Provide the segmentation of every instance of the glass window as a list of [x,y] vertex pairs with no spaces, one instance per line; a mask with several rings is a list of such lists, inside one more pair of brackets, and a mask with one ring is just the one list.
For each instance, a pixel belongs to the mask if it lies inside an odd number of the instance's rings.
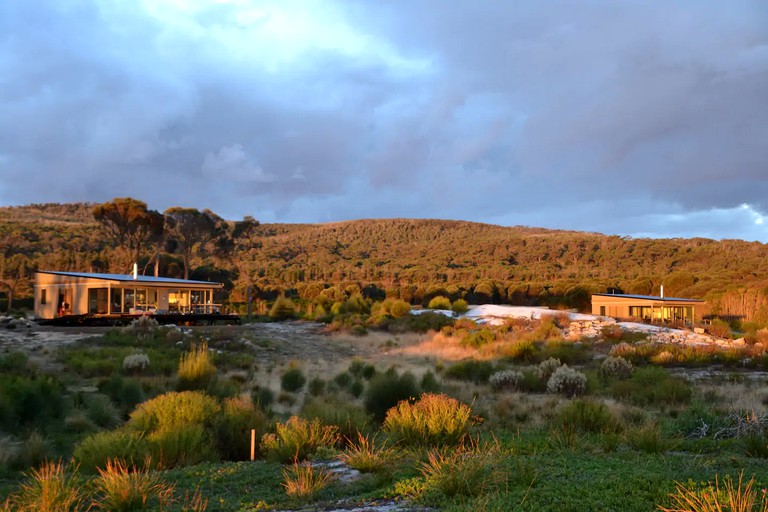
[[108,288],[92,288],[88,290],[88,312],[91,314],[107,314],[109,301],[108,300]]
[[40,303],[41,305],[45,305],[47,302],[47,290],[42,288],[40,298]]
[[122,289],[118,288],[112,288],[111,291],[110,304],[111,302],[111,313],[118,313],[122,312],[123,308],[122,307],[123,303],[122,294]]

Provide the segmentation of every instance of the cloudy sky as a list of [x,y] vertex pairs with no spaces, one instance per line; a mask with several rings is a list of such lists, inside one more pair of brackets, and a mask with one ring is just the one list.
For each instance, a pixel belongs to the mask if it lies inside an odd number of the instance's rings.
[[443,0],[371,1],[3,0],[0,4],[0,205],[78,201],[101,202],[117,197],[134,196],[158,211],[173,206],[208,208],[231,220],[251,215],[263,222],[323,222],[361,218],[402,217],[461,219],[505,225],[528,225],[636,236],[698,236],[768,241],[768,3],[764,1],[533,0],[527,1]]

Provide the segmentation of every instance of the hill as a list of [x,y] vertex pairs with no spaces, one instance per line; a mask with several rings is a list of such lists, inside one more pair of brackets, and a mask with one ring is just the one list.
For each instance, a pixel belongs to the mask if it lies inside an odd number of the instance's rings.
[[[736,240],[682,239],[638,239],[598,234],[525,227],[506,227],[472,222],[423,219],[368,219],[324,224],[262,224],[246,239],[240,239],[227,250],[201,249],[193,260],[196,277],[212,276],[228,282],[232,301],[244,301],[246,286],[251,285],[261,297],[270,298],[283,291],[309,300],[327,286],[335,286],[342,292],[352,285],[373,296],[389,293],[418,304],[437,294],[463,296],[471,302],[558,305],[585,308],[591,292],[605,292],[610,287],[627,293],[656,294],[663,283],[667,295],[708,299],[715,313],[752,318],[768,313],[768,247],[761,243]],[[16,254],[27,258],[30,267],[86,271],[95,269],[108,271],[115,250],[100,235],[88,204],[44,204],[0,209],[0,255],[5,263]],[[178,273],[178,259],[169,246],[162,265],[163,275]]]

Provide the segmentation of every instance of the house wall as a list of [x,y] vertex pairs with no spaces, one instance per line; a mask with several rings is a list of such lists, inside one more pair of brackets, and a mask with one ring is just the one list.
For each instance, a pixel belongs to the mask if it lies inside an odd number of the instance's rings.
[[[60,293],[69,307],[65,314],[79,315],[88,313],[87,283],[83,279],[49,274],[35,274],[35,288],[34,295],[35,299],[34,310],[36,317],[44,319],[51,319],[57,317]],[[45,292],[46,303],[42,304],[43,289]]]

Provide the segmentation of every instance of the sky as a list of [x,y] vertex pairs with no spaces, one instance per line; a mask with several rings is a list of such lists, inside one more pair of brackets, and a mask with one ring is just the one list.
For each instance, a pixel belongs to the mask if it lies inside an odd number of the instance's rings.
[[696,237],[768,241],[768,2],[761,0],[650,2],[646,0],[396,0],[392,1],[6,0],[0,2],[0,206],[53,202],[105,202],[117,197],[133,197],[160,211],[173,206],[207,208],[233,221],[249,214],[262,222],[329,222],[365,218],[439,218],[597,232],[636,237]]

